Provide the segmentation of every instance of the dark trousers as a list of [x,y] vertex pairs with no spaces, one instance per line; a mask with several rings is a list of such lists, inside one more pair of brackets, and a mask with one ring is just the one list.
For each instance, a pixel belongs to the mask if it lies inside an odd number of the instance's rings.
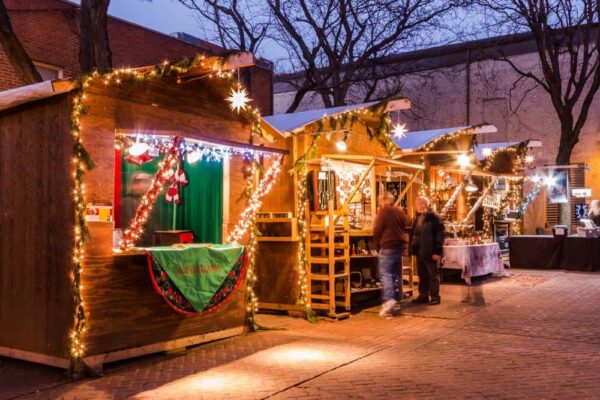
[[418,287],[419,293],[419,298],[428,299],[440,299],[439,291],[440,281],[438,263],[432,260],[428,261],[425,261],[417,257],[417,271],[419,278],[419,283]]

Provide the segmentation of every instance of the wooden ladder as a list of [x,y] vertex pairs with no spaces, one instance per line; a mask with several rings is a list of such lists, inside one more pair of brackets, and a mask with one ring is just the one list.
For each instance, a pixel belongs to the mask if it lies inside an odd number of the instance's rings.
[[407,281],[408,283],[407,285],[402,287],[402,296],[405,298],[409,298],[413,297],[414,293],[415,285],[416,265],[414,257],[405,254],[402,258],[402,273],[400,278]]
[[308,212],[307,219],[309,226],[305,240],[306,246],[308,266],[307,270],[308,292],[310,296],[310,305],[313,310],[321,310],[330,318],[340,319],[350,317],[350,266],[349,221],[347,207],[335,211],[333,200],[329,200],[327,211]]

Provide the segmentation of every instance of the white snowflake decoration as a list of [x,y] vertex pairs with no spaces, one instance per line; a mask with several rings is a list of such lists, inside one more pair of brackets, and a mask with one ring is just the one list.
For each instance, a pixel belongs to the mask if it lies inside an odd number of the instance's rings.
[[229,97],[225,99],[230,102],[230,108],[235,111],[239,112],[247,107],[249,102],[251,99],[248,98],[248,94],[245,88],[240,88],[236,89],[232,89]]

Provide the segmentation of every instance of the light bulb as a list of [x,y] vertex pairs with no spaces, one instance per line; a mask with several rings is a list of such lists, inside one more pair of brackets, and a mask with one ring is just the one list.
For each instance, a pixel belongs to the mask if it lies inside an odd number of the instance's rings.
[[396,124],[393,130],[393,136],[397,139],[401,139],[405,137],[407,132],[406,125],[404,124]]
[[465,191],[470,192],[474,192],[478,191],[478,187],[471,182],[472,183],[468,183],[465,187]]
[[137,157],[143,154],[147,151],[149,146],[145,143],[141,142],[136,142],[128,149],[128,153],[133,156]]
[[550,175],[545,177],[544,176],[543,183],[546,187],[550,187],[555,186],[556,182],[556,178],[552,175]]
[[336,143],[336,148],[340,151],[345,152],[347,149],[347,145],[345,140],[341,140]]
[[461,168],[466,168],[470,166],[471,165],[471,161],[469,156],[467,154],[463,153],[459,155],[458,154],[457,161],[458,163]]
[[482,155],[487,158],[488,157],[492,155],[492,149],[490,147],[486,147],[482,149]]
[[196,149],[195,150],[187,154],[187,157],[186,157],[189,164],[193,164],[200,160],[201,156],[200,150]]

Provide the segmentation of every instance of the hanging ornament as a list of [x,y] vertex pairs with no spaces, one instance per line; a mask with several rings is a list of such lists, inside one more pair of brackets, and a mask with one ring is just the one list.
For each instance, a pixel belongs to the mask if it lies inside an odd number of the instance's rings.
[[248,103],[251,99],[248,98],[248,94],[245,88],[238,87],[237,89],[231,89],[230,97],[226,98],[230,103],[230,107],[233,111],[237,111],[238,113],[243,109],[247,108]]
[[401,139],[405,137],[408,131],[406,128],[406,124],[399,124],[399,123],[394,126],[393,133],[394,138],[399,139]]
[[171,182],[171,184],[167,190],[165,197],[166,204],[174,203],[179,205],[181,201],[179,194],[180,187],[186,186],[188,183],[185,173],[182,169],[179,168],[175,171],[169,170],[167,174],[167,182]]
[[139,155],[134,155],[130,154],[124,159],[128,162],[139,166],[149,162],[155,159],[155,157],[151,156],[148,151],[145,152]]

